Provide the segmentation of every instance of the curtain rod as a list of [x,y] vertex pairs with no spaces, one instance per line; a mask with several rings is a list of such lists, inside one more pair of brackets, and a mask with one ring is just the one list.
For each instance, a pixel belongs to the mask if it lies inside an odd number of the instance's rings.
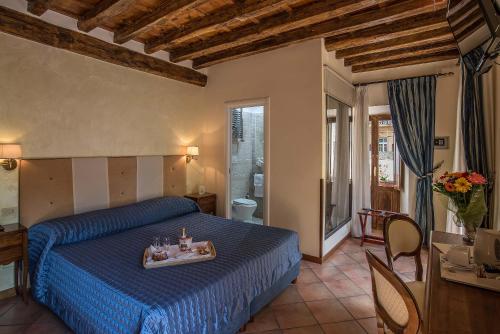
[[[355,87],[369,85],[374,84],[385,83],[389,81],[394,80],[411,79],[420,77],[422,76],[415,76],[416,77],[397,78],[399,79],[383,80],[375,81],[363,83],[358,83],[354,84]],[[453,76],[454,74],[454,72],[446,72],[444,73],[439,73],[433,75],[436,77]]]

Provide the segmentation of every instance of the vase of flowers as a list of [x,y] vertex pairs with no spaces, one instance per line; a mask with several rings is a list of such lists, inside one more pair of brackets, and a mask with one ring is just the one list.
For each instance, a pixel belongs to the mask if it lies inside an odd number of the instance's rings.
[[448,205],[448,209],[455,213],[455,223],[459,226],[463,226],[465,230],[464,240],[469,243],[473,244],[475,239],[476,230],[481,224],[487,211],[485,199],[485,186],[487,182],[486,178],[481,174],[474,172],[454,172],[452,173],[446,172],[433,182],[433,190],[448,197],[452,205]]

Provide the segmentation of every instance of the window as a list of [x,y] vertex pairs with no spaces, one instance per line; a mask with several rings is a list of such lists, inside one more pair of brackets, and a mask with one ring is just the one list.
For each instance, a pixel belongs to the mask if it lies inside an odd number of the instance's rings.
[[385,138],[379,138],[379,152],[387,152],[387,142],[388,142],[387,138],[383,137]]

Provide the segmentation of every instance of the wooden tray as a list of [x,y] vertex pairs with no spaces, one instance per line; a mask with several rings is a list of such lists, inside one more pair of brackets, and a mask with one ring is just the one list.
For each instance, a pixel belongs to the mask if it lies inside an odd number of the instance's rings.
[[[193,253],[181,252],[179,249],[178,245],[171,245],[168,252],[169,258],[165,260],[161,261],[147,261],[150,254],[150,247],[146,248],[143,257],[143,265],[145,269],[157,268],[162,267],[169,266],[173,266],[191,263],[201,262],[208,261],[215,259],[216,255],[216,251],[214,246],[211,241],[203,241],[199,242],[193,242],[192,247]],[[196,249],[199,244],[204,244],[208,246],[210,250],[210,253],[206,255],[200,255],[196,253]],[[178,258],[175,256],[183,255],[187,254],[194,254],[188,258]]]

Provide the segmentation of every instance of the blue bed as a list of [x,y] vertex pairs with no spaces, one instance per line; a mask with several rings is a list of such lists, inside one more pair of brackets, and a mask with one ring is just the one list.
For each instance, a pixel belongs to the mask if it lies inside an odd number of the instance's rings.
[[[46,305],[65,321],[68,326],[78,333],[234,333],[250,319],[249,318],[281,292],[299,273],[301,255],[299,251],[297,233],[287,230],[237,222],[200,213],[197,205],[190,200],[174,197],[145,201],[127,206],[56,219],[35,225],[29,229],[30,276],[33,296],[36,301]],[[217,250],[217,259],[208,262],[146,270],[142,266],[142,254],[154,236],[167,236],[176,241],[181,227],[185,227],[195,240],[212,240]]]

